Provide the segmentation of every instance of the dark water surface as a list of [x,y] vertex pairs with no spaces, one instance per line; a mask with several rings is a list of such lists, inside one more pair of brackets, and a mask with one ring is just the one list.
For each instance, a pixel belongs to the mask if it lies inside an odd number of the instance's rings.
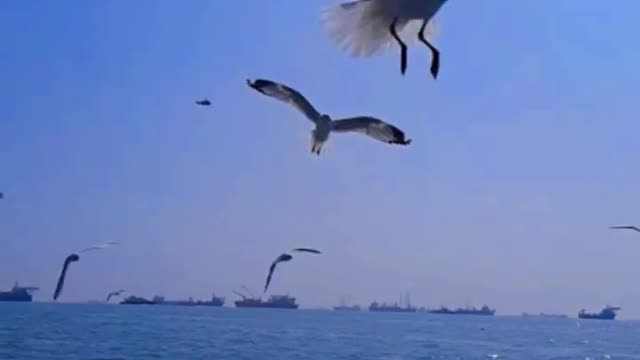
[[319,311],[177,307],[167,306],[126,306],[82,304],[22,304],[0,303],[0,359],[36,359],[41,360],[64,359],[315,359],[378,359],[382,360],[419,359],[640,359],[640,322],[504,317],[455,316],[418,314]]

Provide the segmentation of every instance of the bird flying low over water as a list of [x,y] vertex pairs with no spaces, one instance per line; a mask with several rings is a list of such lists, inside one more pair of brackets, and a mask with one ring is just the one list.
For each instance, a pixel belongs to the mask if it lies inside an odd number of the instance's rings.
[[289,254],[285,253],[283,253],[274,260],[271,265],[269,271],[266,281],[264,292],[266,293],[267,290],[270,283],[277,264],[281,262],[291,261],[293,257]]
[[254,81],[246,80],[250,87],[263,94],[289,104],[296,108],[315,124],[315,128],[312,132],[312,137],[311,152],[319,155],[323,145],[329,138],[330,132],[356,132],[364,134],[383,142],[393,144],[407,145],[411,143],[411,140],[405,138],[405,134],[398,128],[379,119],[367,116],[362,116],[337,120],[333,120],[327,115],[319,113],[304,96],[297,91],[285,85],[268,80],[262,79],[258,79]]
[[53,299],[57,300],[62,291],[64,284],[67,271],[70,264],[70,263],[79,261],[80,257],[76,254],[71,254],[65,259],[62,270],[59,277],[54,294]]
[[387,48],[394,41],[400,46],[401,54],[401,73],[405,75],[407,64],[407,46],[398,33],[405,35],[417,33],[418,40],[428,47],[432,54],[432,60],[430,71],[433,77],[437,78],[440,65],[440,52],[426,37],[435,35],[437,31],[433,18],[447,0],[358,0],[340,4],[323,11],[323,21],[328,34],[336,43],[354,56],[369,57]]
[[315,249],[307,248],[296,248],[291,250],[291,251],[298,252],[305,252],[317,254],[321,254],[321,251]]
[[107,299],[106,297],[106,302],[109,302],[112,297],[115,296],[120,296],[126,290],[117,290],[119,291],[114,291],[108,294]]
[[[65,259],[62,270],[59,277],[54,294],[53,299],[57,300],[61,293],[63,289],[65,281],[67,271],[70,263],[79,261],[80,259],[79,254],[72,253]],[[109,242],[104,244],[84,249],[79,253],[82,253],[94,250],[104,249],[117,244],[116,242]]]
[[612,226],[609,228],[614,229],[618,229],[633,230],[639,232],[640,232],[640,228],[639,228],[635,226],[631,226],[626,225],[622,226]]
[[206,97],[205,99],[196,101],[195,103],[198,105],[205,106],[210,106],[211,104],[211,103]]

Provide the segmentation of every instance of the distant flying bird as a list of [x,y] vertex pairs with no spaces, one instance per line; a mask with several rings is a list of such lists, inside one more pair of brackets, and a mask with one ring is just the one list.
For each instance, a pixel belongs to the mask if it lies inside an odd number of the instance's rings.
[[321,251],[315,249],[307,248],[296,248],[291,250],[291,251],[298,252],[305,252],[317,254],[321,254]]
[[90,251],[103,249],[119,244],[116,242],[108,242],[106,243],[88,248],[84,249],[85,250],[80,251],[80,253],[84,253]]
[[327,115],[319,113],[304,96],[297,91],[285,85],[268,80],[260,79],[253,81],[247,80],[247,82],[250,87],[263,94],[289,104],[296,108],[315,124],[315,128],[312,132],[312,141],[311,152],[319,155],[323,145],[328,139],[331,132],[357,132],[362,133],[380,141],[392,144],[408,145],[412,141],[409,139],[405,139],[405,135],[401,130],[396,127],[376,118],[365,116],[356,117],[337,120],[333,120]]
[[207,106],[211,105],[211,102],[206,98],[202,100],[201,100],[194,102],[198,105],[205,106]]
[[71,254],[65,259],[62,270],[59,277],[54,294],[53,299],[57,300],[63,288],[65,280],[67,270],[70,263],[79,261],[80,257],[76,254]]
[[[60,275],[57,283],[53,298],[55,300],[57,300],[61,293],[63,289],[67,271],[70,263],[79,261],[80,258],[78,254],[73,253],[66,258]],[[104,244],[88,248],[79,252],[82,253],[89,251],[102,249],[118,244],[115,242],[109,242]]]
[[358,0],[341,4],[325,10],[323,18],[328,35],[339,45],[354,56],[369,57],[387,48],[394,41],[400,46],[401,54],[401,73],[405,75],[407,64],[407,46],[398,34],[406,35],[410,33],[417,34],[418,40],[428,47],[432,54],[432,61],[430,70],[433,77],[437,79],[440,63],[440,51],[425,38],[436,34],[436,28],[433,18],[447,0]]
[[284,262],[292,260],[292,256],[286,253],[283,253],[274,260],[271,265],[269,271],[264,290],[265,294],[267,290],[272,278],[273,273],[275,270],[277,264],[281,262]]
[[108,303],[113,296],[120,296],[126,290],[121,290],[117,291],[114,291],[108,294],[106,301]]
[[635,226],[612,226],[609,228],[614,229],[618,229],[633,230],[639,232],[640,232],[640,228],[639,228]]

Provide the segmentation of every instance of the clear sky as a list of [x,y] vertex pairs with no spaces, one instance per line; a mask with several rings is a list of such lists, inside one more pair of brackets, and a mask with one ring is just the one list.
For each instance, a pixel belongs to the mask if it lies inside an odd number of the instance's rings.
[[[640,317],[639,257],[640,235],[608,230],[609,224],[640,223],[640,169],[638,162],[640,51],[635,34],[640,3],[632,1],[606,7],[594,0],[525,2],[509,0],[449,1],[438,15],[440,34],[435,41],[442,53],[441,75],[436,82],[428,75],[429,53],[425,47],[411,47],[407,76],[400,77],[398,49],[369,60],[350,58],[326,38],[319,19],[321,10],[336,1],[97,1],[33,1],[0,1],[0,190],[6,195],[0,202],[0,287],[10,287],[14,281],[41,287],[35,299],[49,301],[64,258],[71,252],[105,241],[119,241],[121,246],[87,254],[71,268],[62,301],[102,299],[110,290],[124,288],[137,295],[206,298],[214,291],[234,300],[232,291],[244,284],[260,292],[271,260],[294,246],[321,248],[324,256],[301,255],[278,268],[272,286],[273,293],[291,293],[305,306],[332,305],[343,295],[358,303],[397,300],[401,292],[410,291],[415,305],[492,305],[502,313],[545,311],[575,313],[583,307],[596,311],[606,304],[623,306],[622,318]],[[310,123],[290,107],[252,92],[244,82],[247,77],[278,80],[299,89],[321,110],[335,117],[372,114],[400,126],[415,141],[408,147],[388,146],[357,135],[334,135],[320,158],[309,154]],[[206,96],[214,103],[209,109],[195,106],[193,102]]]

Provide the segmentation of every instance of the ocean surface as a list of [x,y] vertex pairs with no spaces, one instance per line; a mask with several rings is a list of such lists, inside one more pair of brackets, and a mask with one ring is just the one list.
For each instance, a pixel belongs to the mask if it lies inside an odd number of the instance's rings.
[[0,359],[50,360],[55,359],[249,359],[294,359],[298,360],[343,359],[355,360],[452,359],[640,359],[640,322],[537,318],[464,316],[392,313],[340,312],[312,310],[283,310],[156,306],[125,306],[90,304],[24,304],[0,303]]

